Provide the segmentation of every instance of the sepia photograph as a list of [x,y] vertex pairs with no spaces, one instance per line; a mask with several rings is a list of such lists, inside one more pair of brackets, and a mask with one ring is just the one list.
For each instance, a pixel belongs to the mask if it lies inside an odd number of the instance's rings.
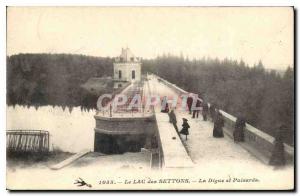
[[11,190],[217,190],[272,190],[295,191],[295,112],[294,7],[149,7],[129,6],[125,7],[77,6],[6,6],[6,189]]

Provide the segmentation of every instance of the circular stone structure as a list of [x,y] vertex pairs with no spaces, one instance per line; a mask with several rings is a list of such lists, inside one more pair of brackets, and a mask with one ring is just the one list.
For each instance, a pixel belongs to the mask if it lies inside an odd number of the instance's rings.
[[97,115],[94,116],[96,121],[95,135],[94,146],[94,151],[99,152],[106,154],[120,154],[126,152],[138,152],[147,144],[151,145],[151,140],[157,129],[156,126],[155,119],[153,114],[145,116],[127,117],[105,117]]

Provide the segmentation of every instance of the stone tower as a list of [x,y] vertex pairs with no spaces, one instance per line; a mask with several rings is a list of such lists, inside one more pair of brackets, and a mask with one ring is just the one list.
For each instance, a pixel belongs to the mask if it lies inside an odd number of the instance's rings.
[[122,48],[121,55],[115,58],[114,61],[114,77],[113,75],[114,83],[114,88],[118,88],[123,86],[124,85],[129,82],[137,82],[141,80],[141,59],[137,57],[135,57],[129,48]]

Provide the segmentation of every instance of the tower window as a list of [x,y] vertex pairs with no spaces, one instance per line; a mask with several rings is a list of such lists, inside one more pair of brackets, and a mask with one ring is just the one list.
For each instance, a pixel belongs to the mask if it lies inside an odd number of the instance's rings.
[[135,70],[132,70],[132,79],[135,79]]
[[123,71],[119,70],[119,79],[123,78],[122,77],[122,72]]

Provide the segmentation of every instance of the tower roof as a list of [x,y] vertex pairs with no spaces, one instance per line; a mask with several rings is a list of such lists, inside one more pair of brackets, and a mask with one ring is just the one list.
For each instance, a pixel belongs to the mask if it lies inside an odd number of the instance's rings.
[[120,56],[115,59],[118,62],[137,62],[141,59],[135,57],[134,55],[128,47],[126,48],[122,48]]
[[130,61],[131,58],[134,57],[134,56],[130,49],[128,48],[122,48],[121,55],[119,56],[125,60],[123,61]]

